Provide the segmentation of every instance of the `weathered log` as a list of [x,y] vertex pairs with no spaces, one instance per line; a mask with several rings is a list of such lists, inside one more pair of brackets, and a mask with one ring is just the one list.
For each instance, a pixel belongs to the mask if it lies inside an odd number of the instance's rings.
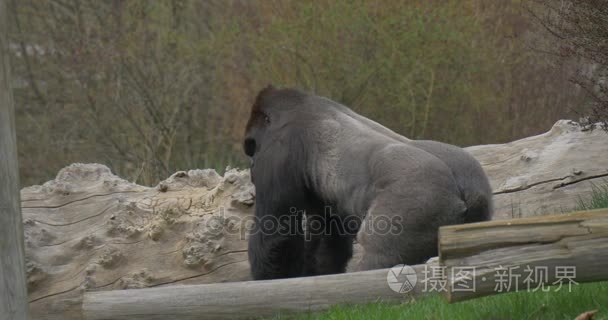
[[571,285],[570,279],[577,283],[608,280],[608,209],[593,210],[559,215],[493,221],[480,223],[442,227],[439,236],[439,264],[444,270],[447,279],[446,294],[448,301],[452,302],[505,292],[519,290],[537,290],[546,285],[556,284]]
[[17,159],[16,138],[14,120],[14,110],[11,89],[11,80],[9,67],[8,42],[7,4],[5,0],[0,0],[0,314],[3,319],[27,319],[28,313],[28,299],[25,282],[24,261],[23,228],[21,216],[19,193],[19,175]]
[[[400,293],[390,288],[387,281],[387,275],[392,269],[381,269],[369,271],[323,276],[261,281],[252,281],[217,284],[178,286],[132,290],[125,290],[94,292],[85,293],[83,305],[85,319],[127,319],[132,320],[143,319],[173,319],[177,320],[194,319],[244,319],[273,316],[280,314],[289,314],[299,312],[311,312],[323,310],[335,304],[343,303],[402,302],[423,294],[421,285],[415,285],[410,292]],[[424,265],[416,265],[411,268],[418,278],[423,275]]]
[[608,182],[608,133],[598,128],[591,130],[580,127],[577,123],[567,120],[560,120],[546,133],[503,144],[473,146],[466,148],[481,164],[489,177],[494,195],[495,209],[494,219],[508,219],[569,212],[573,210],[581,199],[585,200],[589,198],[594,185],[600,186]]
[[247,171],[230,170],[222,177],[213,170],[193,170],[186,172],[178,172],[155,188],[146,187],[130,183],[112,174],[107,167],[95,164],[74,164],[60,171],[56,179],[42,185],[22,189],[22,201],[26,238],[27,267],[30,304],[34,319],[57,320],[82,319],[82,297],[85,290],[108,290],[142,288],[176,284],[197,284],[249,280],[249,265],[247,260],[246,223],[252,215],[253,191]]

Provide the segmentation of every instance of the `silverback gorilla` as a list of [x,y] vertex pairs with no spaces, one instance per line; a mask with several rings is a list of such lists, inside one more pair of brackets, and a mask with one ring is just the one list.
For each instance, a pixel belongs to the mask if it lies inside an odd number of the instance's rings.
[[410,140],[374,122],[331,100],[292,89],[279,89],[269,86],[258,94],[246,127],[244,150],[251,159],[251,177],[256,189],[255,221],[249,237],[248,253],[253,279],[272,279],[344,272],[351,258],[355,239],[363,250],[360,260],[350,262],[349,268],[355,271],[391,267],[400,263],[417,264],[437,254],[437,235],[439,226],[489,220],[492,212],[492,194],[487,178],[478,162],[461,148],[439,142]]

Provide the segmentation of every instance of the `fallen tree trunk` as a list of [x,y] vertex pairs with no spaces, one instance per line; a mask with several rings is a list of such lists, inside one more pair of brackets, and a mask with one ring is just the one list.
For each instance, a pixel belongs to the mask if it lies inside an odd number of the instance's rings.
[[134,184],[113,175],[107,167],[96,164],[74,164],[61,170],[56,179],[39,186],[22,189],[22,203],[25,233],[29,298],[33,319],[57,320],[82,319],[82,298],[85,290],[105,290],[130,289],[182,284],[197,284],[249,280],[249,265],[247,259],[246,223],[252,215],[254,191],[247,171],[228,170],[222,177],[213,170],[192,170],[175,174],[154,188]]
[[506,220],[442,227],[439,236],[439,265],[444,268],[447,282],[446,294],[448,301],[453,302],[510,291],[523,290],[540,290],[544,287],[552,284],[569,286],[574,283],[608,280],[608,209],[598,210],[559,215]]
[[503,144],[472,146],[466,148],[481,164],[489,178],[494,195],[495,212],[492,220],[510,219],[567,212],[572,211],[580,200],[588,199],[594,186],[601,186],[608,182],[608,134],[600,129],[591,130],[581,127],[573,121],[560,120],[546,133]]
[[[85,319],[127,319],[132,320],[143,319],[172,319],[176,320],[195,319],[243,319],[274,316],[284,314],[319,311],[341,303],[402,302],[412,297],[423,295],[422,286],[414,286],[412,291],[401,293],[392,290],[387,283],[387,275],[392,269],[382,269],[369,271],[313,277],[296,278],[277,280],[239,282],[216,284],[177,286],[132,290],[123,290],[86,293],[83,304]],[[424,265],[415,265],[413,270],[418,278],[423,277]]]

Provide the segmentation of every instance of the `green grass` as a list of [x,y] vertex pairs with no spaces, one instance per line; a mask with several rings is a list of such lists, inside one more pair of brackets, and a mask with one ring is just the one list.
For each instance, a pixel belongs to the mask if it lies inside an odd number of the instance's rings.
[[608,182],[607,182],[600,186],[593,184],[592,187],[592,192],[590,200],[585,200],[581,198],[579,199],[577,209],[580,210],[587,210],[603,208],[608,208]]
[[[594,320],[608,320],[608,282],[598,282],[573,286],[571,292],[564,286],[559,292],[553,288],[548,292],[514,292],[496,295],[448,305],[440,295],[433,295],[405,304],[395,304],[375,303],[363,305],[346,305],[336,306],[327,311],[320,313],[312,313],[288,317],[277,317],[273,319],[316,320],[331,320],[346,319],[350,320],[399,319],[420,319],[424,320],[447,319],[453,320],[496,319],[530,320],[537,319],[573,319],[581,313],[592,310],[598,310]],[[603,208],[608,208],[608,182],[600,186],[594,185],[590,199],[579,199],[577,210],[587,210]]]
[[516,320],[531,319],[567,319],[572,320],[583,312],[597,309],[599,311],[595,318],[597,320],[608,320],[608,282],[598,282],[573,286],[570,293],[565,286],[556,292],[554,287],[548,292],[515,292],[485,297],[453,304],[449,304],[439,295],[430,296],[408,304],[389,304],[377,303],[365,305],[345,305],[334,307],[328,311],[321,313],[300,315],[292,317],[278,317],[274,319],[315,320],[362,319],[368,320],[381,319],[421,319],[425,320],[444,319],[454,320],[495,319],[511,319]]

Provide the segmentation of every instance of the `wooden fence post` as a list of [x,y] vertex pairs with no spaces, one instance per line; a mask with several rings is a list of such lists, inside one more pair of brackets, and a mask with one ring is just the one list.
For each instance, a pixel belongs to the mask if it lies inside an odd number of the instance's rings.
[[14,124],[14,114],[9,63],[8,23],[7,4],[5,0],[0,0],[0,318],[5,319],[28,319],[28,301],[25,276],[23,233],[20,205],[19,176],[17,158],[15,125]]

